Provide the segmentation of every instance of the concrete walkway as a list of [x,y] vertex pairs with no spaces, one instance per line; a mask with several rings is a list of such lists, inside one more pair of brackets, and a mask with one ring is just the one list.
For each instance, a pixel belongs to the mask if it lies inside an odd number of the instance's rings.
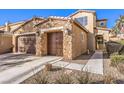
[[63,61],[60,61],[53,64],[53,66],[56,66],[65,68],[69,69],[80,70],[81,71],[84,66],[83,64],[71,63]]
[[72,69],[82,71],[82,70],[85,71],[97,74],[102,74],[103,76],[103,52],[101,51],[94,51],[96,52],[92,55],[91,60],[90,58],[86,65],[84,64],[71,63],[64,61],[60,61],[53,64],[53,66],[63,67],[68,69]]
[[83,71],[87,71],[92,73],[101,74],[103,75],[103,52],[101,51],[95,51],[95,52],[91,58],[85,66],[84,65]]
[[[0,57],[1,55],[0,60],[0,64],[3,61],[8,63],[8,60],[10,60],[9,64],[9,65],[13,65],[13,62],[16,63],[16,62],[18,63],[22,62],[20,60],[26,61],[21,63],[22,64],[14,64],[14,66],[10,67],[11,68],[6,67],[7,69],[2,70],[0,73],[0,83],[3,84],[20,83],[26,79],[33,75],[44,68],[44,64],[49,63],[54,63],[54,62],[62,60],[62,58],[60,57],[52,56],[40,57],[36,57],[36,59],[34,55],[33,58],[34,56],[34,60],[33,60],[29,62],[28,63],[26,59],[25,60],[23,59],[22,58],[23,55],[19,55],[18,58],[13,60],[13,57],[12,57],[11,58],[8,53],[7,56],[9,56],[8,58],[3,59],[1,54]],[[32,57],[24,55],[24,56],[26,56],[24,57],[29,59],[33,57],[31,56]],[[10,54],[12,56],[15,56],[15,54]],[[3,67],[4,64],[3,63],[1,67]],[[2,56],[6,57],[5,55]],[[20,58],[18,61],[19,56]],[[12,61],[12,64],[10,64],[11,63]]]

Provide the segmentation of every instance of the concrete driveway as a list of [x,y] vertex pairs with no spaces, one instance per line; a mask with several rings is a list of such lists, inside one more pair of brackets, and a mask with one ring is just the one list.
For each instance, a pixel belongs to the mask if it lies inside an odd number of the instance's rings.
[[8,53],[10,54],[6,54],[0,55],[0,83],[8,83],[6,84],[13,83],[19,83],[33,75],[42,69],[43,69],[44,65],[45,64],[49,62],[49,63],[53,63],[57,61],[59,61],[63,58],[54,56],[39,57],[27,54],[22,54],[18,53],[14,54],[15,53]]
[[34,56],[26,54],[22,54],[18,53],[14,54],[15,53],[8,53],[10,54],[6,54],[0,55],[0,72],[6,70],[15,66],[19,66],[26,63],[39,59],[39,57]]

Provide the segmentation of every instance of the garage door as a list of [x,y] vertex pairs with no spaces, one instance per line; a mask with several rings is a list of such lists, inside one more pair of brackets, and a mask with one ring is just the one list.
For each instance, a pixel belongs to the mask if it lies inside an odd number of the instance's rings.
[[18,52],[21,52],[29,54],[35,54],[36,52],[36,47],[35,49],[36,43],[36,36],[34,35],[22,35],[24,36],[19,36],[18,39]]
[[48,51],[48,55],[62,56],[63,54],[63,33],[61,32],[55,32],[53,33],[49,33],[47,34],[48,40],[47,41]]

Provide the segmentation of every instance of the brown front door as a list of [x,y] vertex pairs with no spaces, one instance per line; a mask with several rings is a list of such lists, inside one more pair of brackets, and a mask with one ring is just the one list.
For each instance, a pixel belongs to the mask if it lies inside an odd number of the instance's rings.
[[63,54],[63,33],[61,32],[52,32],[54,33],[49,33],[47,34],[48,40],[47,44],[48,48],[48,55],[62,56]]

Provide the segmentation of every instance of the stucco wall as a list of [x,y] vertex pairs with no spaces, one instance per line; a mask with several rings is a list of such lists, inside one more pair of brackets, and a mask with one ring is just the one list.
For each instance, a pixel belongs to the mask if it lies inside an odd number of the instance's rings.
[[97,31],[96,29],[96,35],[102,35],[104,40],[105,41],[109,41],[109,31],[107,30],[98,29]]
[[0,54],[8,52],[11,52],[13,46],[12,43],[12,36],[11,35],[7,35],[4,34],[0,35]]
[[71,17],[74,19],[75,18],[84,17],[82,16],[87,16],[88,23],[87,21],[88,24],[84,27],[89,31],[88,36],[88,49],[90,49],[92,51],[96,50],[95,49],[95,38],[94,31],[94,27],[96,27],[96,15],[93,13],[85,12],[82,12],[78,13]]
[[73,31],[72,45],[72,54],[73,52],[72,57],[74,58],[86,52],[87,50],[87,32],[86,32],[82,29],[74,24],[73,23],[73,29],[72,27]]
[[[102,27],[106,28],[107,26],[107,21],[105,20],[101,21],[97,21],[97,27]],[[101,25],[101,23],[104,23],[104,25]]]
[[104,31],[104,33],[103,37],[105,41],[109,41],[109,31]]

